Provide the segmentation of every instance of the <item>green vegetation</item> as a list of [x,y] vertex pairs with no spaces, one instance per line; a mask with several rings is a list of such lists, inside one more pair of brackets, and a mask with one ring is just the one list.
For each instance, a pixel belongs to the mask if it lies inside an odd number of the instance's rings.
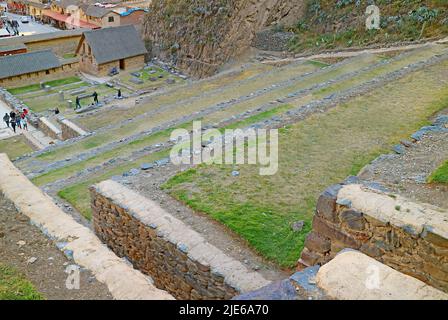
[[298,35],[290,42],[290,49],[294,51],[315,51],[348,47],[374,45],[380,43],[391,43],[403,41],[414,41],[423,38],[439,38],[448,35],[448,5],[447,1],[434,0],[430,1],[422,0],[400,0],[396,1],[380,0],[373,2],[380,8],[380,30],[366,30],[365,23],[367,17],[365,11],[369,3],[365,1],[345,0],[340,0],[336,2],[332,0],[308,0],[304,17],[289,29]]
[[[68,107],[68,100],[72,100],[74,106],[76,96],[68,93],[67,91],[80,88],[85,86],[85,91],[81,94],[91,94],[95,91],[98,93],[100,101],[103,96],[116,94],[116,89],[108,87],[104,84],[94,86],[90,86],[84,82],[79,82],[68,88],[64,88],[64,101],[60,101],[58,92],[57,87],[51,94],[50,92],[40,91],[38,95],[29,96],[21,97],[23,101],[32,111],[37,112],[41,112],[46,110],[53,109],[57,106],[61,111],[66,111]],[[93,102],[93,98],[86,98],[80,100],[81,106],[87,106]],[[129,91],[125,89],[122,89],[123,94],[124,93]]]
[[0,140],[0,153],[6,153],[11,160],[13,160],[18,157],[28,153],[31,153],[33,150],[23,135],[18,135],[10,138]]
[[429,183],[439,183],[448,184],[448,161],[447,161],[442,165],[433,173],[431,175],[428,180]]
[[[141,76],[136,77],[132,74],[128,73],[119,76],[119,80],[127,85],[136,89],[143,89],[156,88],[164,86],[166,79],[171,78],[175,80],[176,84],[181,84],[185,82],[184,80],[178,77],[173,76],[169,73],[160,68],[153,67],[149,69],[144,69],[136,72]],[[144,82],[141,84],[137,84],[132,82],[130,78],[138,78]]]
[[86,218],[90,221],[92,214],[90,204],[90,199],[89,186],[108,179],[116,175],[121,175],[125,172],[133,168],[139,168],[142,163],[149,162],[153,162],[161,159],[169,155],[169,150],[162,150],[164,151],[157,152],[134,161],[115,167],[108,171],[95,176],[87,180],[70,186],[58,192],[58,196],[67,201],[75,208]]
[[[35,91],[37,91],[41,90],[41,87],[39,83],[35,84],[33,84],[21,87],[9,89],[7,90],[12,94],[17,95]],[[51,87],[55,87],[69,84],[79,82],[81,81],[81,79],[77,77],[70,77],[68,78],[67,78],[56,80],[45,82],[44,84],[49,86]]]
[[[231,99],[243,92],[253,92],[255,82],[259,88],[263,88],[269,85],[264,78],[246,84],[248,86],[240,86],[236,88],[229,88],[225,91],[220,91],[218,96],[208,95],[203,97],[197,101],[188,102],[179,105],[171,109],[158,111],[157,116],[149,117],[112,129],[105,133],[101,133],[68,146],[44,153],[39,156],[39,159],[43,161],[53,161],[81,151],[94,148],[108,142],[126,137],[149,129],[172,119],[174,113],[178,117],[185,116],[209,106],[214,103]],[[365,56],[337,68],[313,75],[309,77],[305,80],[301,79],[295,81],[289,86],[277,88],[263,95],[244,101],[236,103],[230,109],[215,113],[217,119],[221,119],[227,114],[233,115],[237,109],[243,112],[250,109],[254,109],[267,102],[286,97],[290,93],[329,79],[336,76],[364,67],[378,60],[376,56]],[[273,76],[270,81],[274,82],[277,78]],[[309,70],[306,64],[302,70]],[[132,109],[127,113],[132,113]],[[211,122],[213,117],[208,120]],[[152,106],[157,107],[153,103]]]
[[0,300],[43,300],[44,298],[26,278],[14,269],[11,267],[6,266],[0,263]]
[[[279,139],[279,171],[274,176],[260,176],[258,166],[242,165],[204,165],[180,174],[168,181],[165,186],[173,196],[196,210],[207,214],[226,225],[244,238],[257,250],[266,257],[275,261],[286,268],[294,266],[300,254],[305,236],[309,229],[317,197],[327,186],[341,181],[351,174],[355,174],[364,166],[380,154],[386,152],[393,145],[427,123],[429,117],[446,106],[448,102],[448,90],[443,86],[444,71],[448,66],[448,62],[443,63],[414,73],[402,79],[375,90],[368,95],[357,97],[322,114],[316,114],[298,123],[280,130]],[[295,234],[291,229],[291,223],[298,220],[305,220],[305,229]],[[236,178],[230,173],[237,169],[241,174]]]

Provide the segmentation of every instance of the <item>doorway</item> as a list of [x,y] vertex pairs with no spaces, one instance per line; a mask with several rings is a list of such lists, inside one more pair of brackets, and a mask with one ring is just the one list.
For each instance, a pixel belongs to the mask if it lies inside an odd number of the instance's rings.
[[125,59],[120,59],[119,62],[119,66],[120,70],[124,70],[125,68]]

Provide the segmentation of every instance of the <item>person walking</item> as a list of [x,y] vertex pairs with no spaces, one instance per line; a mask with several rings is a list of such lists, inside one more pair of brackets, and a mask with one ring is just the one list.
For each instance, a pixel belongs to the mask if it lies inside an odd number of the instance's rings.
[[119,88],[118,91],[117,95],[118,99],[121,99],[122,97],[121,88]]
[[10,117],[8,113],[7,113],[6,112],[3,118],[3,120],[6,124],[9,129]]
[[26,117],[24,117],[20,120],[21,122],[22,129],[28,131],[28,125]]
[[80,101],[79,97],[77,95],[76,99],[76,103],[75,110],[81,108]]
[[12,128],[14,133],[16,133],[16,120],[15,115],[14,117],[10,117],[10,121],[11,127]]
[[21,122],[21,115],[17,116],[16,116],[15,120],[16,124],[17,127],[21,129],[22,129]]
[[96,91],[95,90],[93,94],[94,102],[97,106],[98,104],[98,95]]

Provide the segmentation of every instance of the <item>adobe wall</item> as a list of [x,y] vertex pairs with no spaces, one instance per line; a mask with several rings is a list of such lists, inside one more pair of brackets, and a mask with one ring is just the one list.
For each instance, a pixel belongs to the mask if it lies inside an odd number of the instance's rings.
[[133,57],[126,59],[125,60],[125,70],[128,71],[137,70],[143,68],[145,63],[145,57],[144,55],[140,55],[140,56]]
[[312,232],[308,235],[299,262],[299,266],[323,265],[335,257],[338,252],[345,248],[354,248],[399,271],[416,278],[448,293],[448,212],[436,207],[411,202],[399,196],[383,193],[377,190],[369,189],[359,184],[333,185],[318,198],[316,213],[313,219]]
[[100,239],[120,257],[125,257],[133,264],[135,268],[151,276],[156,287],[167,291],[179,299],[229,299],[236,295],[252,291],[267,285],[269,282],[256,272],[250,271],[241,263],[229,257],[215,247],[207,243],[202,236],[174,217],[150,200],[116,182],[109,180],[91,187],[91,194],[93,214],[93,229]]
[[28,47],[28,51],[36,51],[51,48],[56,55],[61,56],[65,54],[71,53],[75,53],[78,44],[81,38],[81,35],[75,35],[73,36],[56,38],[48,39],[44,39],[37,41],[26,43],[27,47]]
[[78,70],[78,61],[71,61],[57,68],[54,68],[47,70],[25,74],[4,79],[0,79],[0,86],[7,88],[19,87],[40,82],[44,82],[66,78],[75,75]]

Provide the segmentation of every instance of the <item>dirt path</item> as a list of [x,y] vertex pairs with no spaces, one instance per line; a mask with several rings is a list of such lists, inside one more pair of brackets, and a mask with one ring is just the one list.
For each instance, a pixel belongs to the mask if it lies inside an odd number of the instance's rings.
[[66,280],[69,275],[65,271],[68,266],[74,266],[74,263],[67,258],[56,246],[54,242],[46,238],[37,227],[31,225],[28,218],[17,211],[12,203],[4,197],[0,191],[0,262],[5,265],[12,266],[25,275],[25,276],[47,300],[92,300],[99,299],[104,300],[112,299],[112,297],[104,284],[97,281],[88,270],[80,269],[80,285],[79,289],[68,290],[66,286]]
[[415,44],[397,45],[388,47],[370,48],[363,48],[351,50],[343,50],[328,52],[300,56],[296,56],[293,58],[278,59],[261,61],[265,64],[270,64],[289,63],[304,60],[334,59],[347,58],[353,57],[368,53],[373,54],[378,54],[411,50],[419,48],[432,44],[441,44],[448,43],[448,37],[440,40],[424,42]]

